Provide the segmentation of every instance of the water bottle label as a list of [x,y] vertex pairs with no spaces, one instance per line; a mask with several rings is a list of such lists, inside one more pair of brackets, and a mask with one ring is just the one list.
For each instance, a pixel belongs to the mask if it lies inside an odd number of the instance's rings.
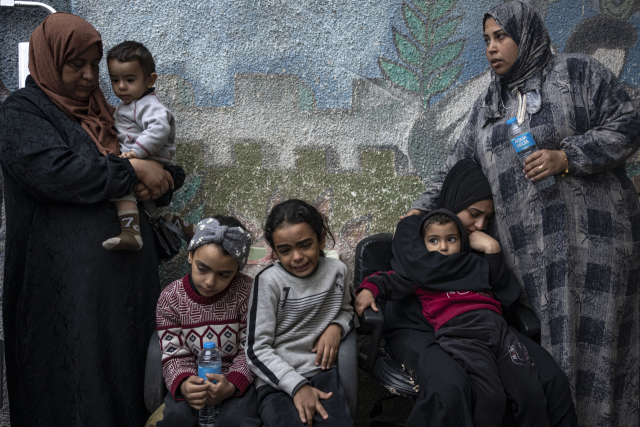
[[511,143],[516,152],[517,153],[522,151],[532,146],[536,146],[534,140],[529,131],[527,133],[520,135],[515,138],[511,139]]
[[[200,367],[199,365],[198,370],[198,376],[206,381],[207,379],[206,374],[221,374],[221,367]],[[214,384],[218,382],[215,380],[210,381]]]

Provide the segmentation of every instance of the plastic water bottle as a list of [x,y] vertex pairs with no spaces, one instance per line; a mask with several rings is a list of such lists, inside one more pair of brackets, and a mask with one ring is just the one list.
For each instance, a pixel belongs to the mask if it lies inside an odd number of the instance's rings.
[[[509,133],[510,141],[516,152],[516,155],[523,165],[526,158],[534,152],[538,151],[538,148],[529,130],[529,127],[526,121],[519,125],[516,118],[512,118],[507,121],[507,125],[509,126]],[[539,191],[543,190],[555,184],[555,180],[553,176],[550,176],[540,180],[533,181],[535,188]]]
[[[206,381],[207,379],[206,374],[221,374],[221,360],[214,342],[204,343],[204,348],[199,355],[198,360],[198,376],[202,378]],[[199,427],[215,427],[219,409],[219,405],[212,406],[207,405],[199,411]],[[218,381],[212,380],[213,384]]]

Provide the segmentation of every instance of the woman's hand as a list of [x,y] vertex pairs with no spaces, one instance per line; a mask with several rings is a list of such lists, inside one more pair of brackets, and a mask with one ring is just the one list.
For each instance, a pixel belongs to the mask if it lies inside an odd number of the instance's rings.
[[482,253],[491,254],[497,253],[501,251],[501,247],[497,241],[487,234],[479,230],[477,230],[469,234],[469,242],[472,249]]
[[211,384],[209,383],[205,383],[203,379],[197,376],[191,376],[181,382],[179,388],[182,395],[187,401],[191,407],[197,410],[202,409],[207,401],[207,391]]
[[525,159],[525,164],[524,171],[526,178],[533,181],[537,181],[545,178],[554,175],[564,172],[568,166],[566,158],[563,152],[559,150],[548,150],[545,149],[534,152]]
[[340,343],[340,339],[342,334],[342,327],[339,325],[334,323],[329,325],[317,340],[312,352],[316,353],[315,364],[317,366],[321,364],[321,370],[328,370],[335,361],[337,356]]
[[404,215],[399,217],[401,219],[403,219],[409,216],[416,215],[421,215],[422,213],[422,211],[417,209],[412,209],[409,211]]
[[315,412],[319,413],[324,420],[328,419],[328,414],[319,401],[321,399],[328,399],[332,397],[332,392],[326,393],[312,387],[308,384],[306,384],[298,389],[293,398],[295,407],[297,408],[301,421],[311,427],[312,425]]
[[156,199],[161,196],[174,186],[173,179],[170,173],[159,163],[153,160],[130,159],[131,164],[135,171],[139,180],[147,189],[148,193],[138,185],[138,191],[134,190],[141,200]]
[[210,384],[207,392],[206,403],[209,405],[215,405],[234,395],[237,391],[236,386],[228,381],[224,375],[216,374],[207,374],[208,380],[217,382],[215,384],[207,382],[207,384]]
[[355,309],[358,316],[361,316],[363,311],[367,308],[371,307],[375,313],[379,311],[377,307],[375,302],[375,298],[373,294],[370,290],[365,288],[361,291],[356,298],[355,305]]

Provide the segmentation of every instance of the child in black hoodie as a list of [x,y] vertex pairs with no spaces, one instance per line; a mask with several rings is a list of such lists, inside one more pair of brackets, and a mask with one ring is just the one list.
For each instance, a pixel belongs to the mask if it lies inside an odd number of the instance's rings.
[[434,328],[436,340],[441,347],[462,365],[469,376],[476,399],[473,415],[474,427],[501,426],[507,397],[512,400],[514,416],[520,426],[549,426],[545,397],[534,362],[517,336],[510,331],[502,315],[502,310],[518,299],[521,287],[504,264],[498,242],[487,235],[487,247],[493,247],[484,256],[471,251],[468,234],[457,216],[448,210],[442,209],[432,212],[424,217],[410,216],[400,222],[393,240],[393,256],[392,265],[395,271],[377,273],[365,279],[358,291],[356,310],[360,315],[367,306],[375,306],[376,296],[386,300],[397,300],[415,293],[420,301],[426,318]]

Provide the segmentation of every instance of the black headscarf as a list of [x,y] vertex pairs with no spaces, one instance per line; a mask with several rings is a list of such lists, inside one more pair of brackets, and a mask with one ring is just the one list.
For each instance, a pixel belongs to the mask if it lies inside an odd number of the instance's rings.
[[[392,244],[393,257],[391,262],[394,273],[380,272],[378,276],[371,276],[367,280],[376,285],[379,290],[386,286],[391,290],[388,300],[403,299],[385,306],[385,337],[397,330],[408,329],[429,332],[434,332],[424,317],[420,303],[414,294],[394,295],[393,289],[414,290],[414,284],[421,288],[433,291],[456,291],[467,290],[476,292],[491,290],[496,298],[503,304],[503,310],[517,300],[520,294],[520,285],[508,269],[503,269],[499,281],[489,284],[489,266],[480,255],[468,253],[468,234],[457,215],[452,216],[460,231],[464,252],[447,257],[439,253],[429,253],[420,234],[420,230],[423,218],[413,215],[405,218],[398,224]],[[458,162],[447,174],[437,202],[437,209],[425,217],[436,215],[442,208],[458,213],[476,202],[492,198],[490,186],[479,165],[473,161],[464,159]],[[444,262],[436,264],[428,260],[437,258]],[[446,262],[453,263],[458,260],[463,260],[458,264],[451,265]]]
[[492,192],[488,181],[479,165],[472,160],[464,159],[456,163],[446,176],[441,190],[437,200],[437,209],[446,209],[457,214],[477,202],[488,199],[492,199]]
[[530,5],[519,1],[512,1],[492,8],[484,17],[483,24],[490,17],[494,18],[497,23],[518,45],[518,55],[516,61],[505,75],[501,76],[492,69],[492,80],[485,98],[485,121],[492,119],[502,118],[504,113],[500,108],[500,101],[502,85],[506,85],[509,90],[516,88],[523,94],[535,90],[540,90],[544,78],[543,71],[551,56],[549,35],[542,21]]
[[[519,282],[504,265],[499,255],[497,267],[490,275],[490,265],[484,257],[471,251],[467,232],[456,214],[441,208],[430,213],[422,219],[417,216],[408,216],[399,223],[392,243],[393,257],[391,263],[394,272],[381,272],[367,278],[368,282],[375,284],[384,300],[397,300],[410,296],[410,299],[404,299],[409,318],[420,319],[422,312],[420,305],[413,304],[415,287],[429,291],[439,292],[468,291],[491,291],[496,299],[501,302],[504,310],[518,299],[521,291]],[[423,222],[430,217],[439,214],[443,214],[453,219],[460,233],[461,241],[461,252],[447,256],[437,251],[429,251],[426,247],[420,231]],[[390,313],[395,325],[390,329],[407,327],[411,329],[417,328],[424,331],[420,323],[408,322],[405,316],[398,317],[397,307]]]
[[[422,289],[433,291],[491,291],[489,280],[489,267],[486,261],[479,255],[471,253],[468,234],[457,215],[445,209],[439,209],[430,213],[423,218],[416,216],[408,216],[398,224],[392,243],[393,257],[391,263],[394,272],[387,277],[379,276],[370,277],[368,280],[380,287],[386,285],[376,281],[388,281],[407,280]],[[461,237],[461,252],[447,256],[435,251],[428,251],[419,230],[423,220],[438,214],[444,214],[453,219],[457,226]]]

